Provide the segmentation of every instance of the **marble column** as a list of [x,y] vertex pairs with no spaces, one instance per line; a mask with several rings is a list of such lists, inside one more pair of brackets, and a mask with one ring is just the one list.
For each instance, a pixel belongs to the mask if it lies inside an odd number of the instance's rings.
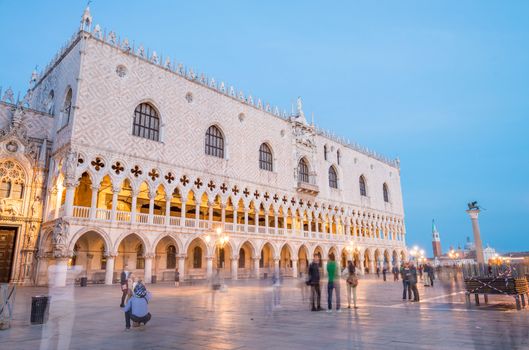
[[213,275],[213,257],[209,256],[207,257],[206,258],[206,277],[207,279],[211,279]]
[[296,259],[292,259],[292,276],[293,278],[297,278],[298,276],[298,260]]
[[276,211],[274,213],[274,234],[277,235],[278,233],[278,228],[279,216],[278,218],[279,213],[280,212]]
[[278,258],[274,258],[274,273],[278,276],[279,276],[280,266],[280,259]]
[[326,259],[325,259],[320,260],[322,261],[322,270],[323,268],[322,276],[327,276],[327,264],[328,260]]
[[95,186],[91,186],[91,200],[90,215],[90,219],[94,220],[96,218],[97,204],[98,194],[100,187],[99,185]]
[[65,202],[64,207],[64,216],[69,217],[73,216],[73,204],[75,191],[75,187],[71,184],[68,184],[66,188]]
[[232,280],[237,280],[238,278],[238,258],[232,258],[231,261],[231,276]]
[[114,187],[112,189],[112,206],[110,219],[112,223],[116,221],[117,207],[118,195],[120,191],[120,188]]
[[185,263],[186,255],[180,255],[178,258],[178,270],[180,277],[180,281],[183,282],[185,278]]
[[258,257],[253,257],[253,270],[254,278],[259,279],[260,275],[260,258]]
[[259,223],[259,209],[257,208],[255,208],[255,232],[258,233]]
[[131,218],[130,220],[132,224],[136,223],[137,203],[137,198],[139,194],[139,190],[135,189],[133,189],[131,195],[132,195],[131,206]]
[[166,195],[165,199],[166,203],[165,212],[165,225],[168,226],[170,225],[170,212],[171,206],[172,194],[168,195]]
[[478,218],[480,212],[479,208],[466,211],[471,219],[474,239],[476,254],[476,260],[478,264],[485,264],[483,252],[483,247],[481,238],[479,225]]
[[51,277],[50,281],[51,286],[56,287],[65,287],[67,278],[67,266],[69,257],[64,256],[60,256],[55,258],[55,264],[48,267],[48,274],[49,278]]
[[249,216],[248,210],[249,212],[248,208],[244,208],[244,230],[247,234],[248,232],[248,214]]
[[181,217],[180,225],[183,227],[185,227],[186,211],[186,204],[183,198],[182,197],[181,212],[180,219]]
[[147,283],[151,283],[152,281],[152,263],[154,255],[152,254],[146,254],[144,258],[145,262],[144,269],[144,282]]
[[106,285],[112,285],[113,283],[113,277],[115,261],[115,257],[116,255],[111,254],[107,254],[106,259],[105,282]]
[[359,254],[359,265],[360,273],[361,275],[365,275],[365,271],[364,260],[365,259],[364,254]]
[[154,213],[154,205],[156,194],[157,194],[156,189],[149,191],[149,206],[148,219],[148,223],[151,224],[153,223]]

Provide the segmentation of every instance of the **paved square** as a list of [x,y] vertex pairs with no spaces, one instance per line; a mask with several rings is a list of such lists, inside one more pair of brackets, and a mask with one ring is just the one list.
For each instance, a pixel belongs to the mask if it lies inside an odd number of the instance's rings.
[[[229,284],[228,291],[214,293],[204,286],[189,286],[177,288],[169,284],[149,285],[153,298],[149,306],[154,318],[146,327],[124,332],[124,314],[119,310],[120,286],[68,287],[55,294],[48,324],[29,326],[30,296],[49,292],[44,288],[18,288],[14,321],[10,330],[0,332],[1,349],[51,349],[60,348],[83,349],[433,349],[527,349],[529,345],[529,314],[527,310],[518,311],[514,309],[512,298],[491,296],[489,305],[466,307],[461,283],[439,283],[433,288],[420,288],[422,301],[418,303],[401,302],[402,282],[385,282],[369,277],[361,280],[358,289],[359,307],[356,311],[345,309],[343,313],[310,312],[307,302],[302,301],[303,295],[299,280],[285,279],[280,289],[280,307],[274,307],[274,294],[270,280],[252,281],[239,281]],[[326,299],[325,283],[322,287],[322,305]],[[343,305],[345,301],[345,288],[341,287]]]

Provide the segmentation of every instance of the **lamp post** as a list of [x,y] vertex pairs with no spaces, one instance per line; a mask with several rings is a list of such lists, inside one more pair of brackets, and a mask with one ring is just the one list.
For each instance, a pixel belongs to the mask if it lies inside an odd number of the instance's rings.
[[[213,289],[217,290],[224,286],[224,281],[220,279],[220,269],[224,267],[224,259],[221,261],[220,257],[221,249],[224,249],[225,245],[229,240],[229,236],[223,232],[221,227],[217,227],[215,231],[216,236],[215,239],[215,246],[217,258],[217,271],[216,280],[213,284]],[[206,237],[206,242],[209,243],[212,238],[209,234]]]

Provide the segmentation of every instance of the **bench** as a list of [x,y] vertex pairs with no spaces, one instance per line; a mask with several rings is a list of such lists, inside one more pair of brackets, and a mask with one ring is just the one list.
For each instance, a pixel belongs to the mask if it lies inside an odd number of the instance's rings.
[[464,278],[466,293],[466,301],[467,305],[470,305],[470,295],[475,294],[475,302],[478,307],[479,305],[479,294],[484,294],[484,300],[486,305],[488,302],[488,294],[506,295],[510,295],[514,297],[517,310],[520,310],[526,306],[525,296],[528,295],[528,302],[529,300],[529,288],[527,278],[501,277],[503,276],[489,277],[479,277],[474,277]]

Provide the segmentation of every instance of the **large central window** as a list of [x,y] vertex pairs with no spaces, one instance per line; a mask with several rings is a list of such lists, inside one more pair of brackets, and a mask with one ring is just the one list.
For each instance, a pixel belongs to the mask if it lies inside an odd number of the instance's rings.
[[265,143],[264,143],[260,145],[259,154],[259,165],[260,169],[266,170],[269,171],[273,171],[273,158],[271,150],[269,146]]
[[332,165],[329,169],[329,187],[337,189],[338,187],[338,179],[336,171],[334,167]]
[[150,104],[146,103],[142,103],[136,107],[134,114],[133,131],[133,135],[149,139],[155,141],[159,141],[159,132],[160,122],[158,114],[154,108]]
[[224,158],[224,138],[219,128],[213,125],[207,129],[205,137],[205,154],[221,158]]
[[301,182],[309,183],[309,168],[307,163],[305,159],[303,158],[299,160],[298,167],[298,181]]

